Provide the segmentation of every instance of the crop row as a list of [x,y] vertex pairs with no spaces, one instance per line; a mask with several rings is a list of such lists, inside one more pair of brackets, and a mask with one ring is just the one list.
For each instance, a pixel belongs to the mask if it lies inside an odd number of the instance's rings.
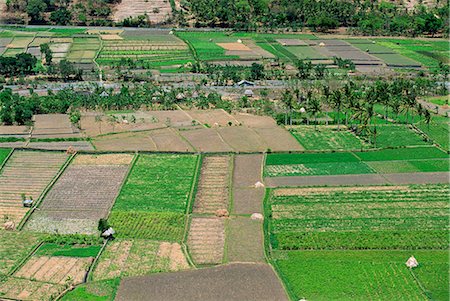
[[162,212],[123,211],[116,210],[111,213],[109,220],[109,224],[113,226],[116,232],[116,236],[119,238],[137,238],[164,241],[180,241],[183,237],[185,216],[182,213]]
[[350,232],[340,232],[336,233],[330,232],[287,232],[272,236],[271,240],[273,247],[282,250],[331,250],[342,249],[355,250],[378,249],[403,249],[407,250],[420,249],[440,249],[445,250],[448,246],[449,242],[448,232],[443,230],[423,231],[418,230],[414,231],[409,231],[372,231]]

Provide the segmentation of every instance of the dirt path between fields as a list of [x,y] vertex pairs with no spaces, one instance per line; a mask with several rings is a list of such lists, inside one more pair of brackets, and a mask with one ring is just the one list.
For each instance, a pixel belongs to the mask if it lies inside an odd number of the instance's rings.
[[381,185],[390,184],[394,185],[411,184],[424,184],[449,183],[449,172],[424,172],[422,173],[405,173],[383,174],[370,174],[348,175],[318,176],[301,176],[279,177],[265,178],[265,182],[268,187],[301,186],[326,186],[355,185]]
[[145,276],[126,278],[122,280],[117,293],[116,301],[160,300],[183,301],[210,300],[221,301],[230,300],[263,301],[274,301],[272,300],[284,301],[288,300],[283,288],[272,268],[266,264],[241,264],[236,263],[227,265],[210,268],[172,273],[163,273]]

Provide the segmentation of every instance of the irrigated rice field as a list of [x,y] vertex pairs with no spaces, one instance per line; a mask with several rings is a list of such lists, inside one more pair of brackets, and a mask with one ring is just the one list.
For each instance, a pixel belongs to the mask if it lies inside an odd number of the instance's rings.
[[139,155],[135,164],[115,203],[109,219],[111,225],[116,229],[118,237],[127,238],[140,238],[173,241],[181,241],[184,229],[185,215],[192,190],[198,157],[193,155]]
[[328,175],[357,174],[384,173],[425,172],[441,172],[449,171],[449,156],[436,147],[424,147],[388,149],[378,151],[329,153],[310,153],[288,154],[268,154],[266,160],[264,172],[264,176],[268,177],[289,176]]
[[[293,299],[334,300],[364,300],[368,299],[411,300],[448,300],[448,265],[447,250],[449,241],[448,234],[449,205],[448,200],[449,187],[444,185],[421,185],[397,186],[290,188],[270,190],[266,202],[266,216],[270,217],[265,226],[267,247],[271,253],[275,266]],[[405,266],[405,262],[413,254],[419,263],[419,267],[411,271]],[[327,286],[320,285],[327,281]]]

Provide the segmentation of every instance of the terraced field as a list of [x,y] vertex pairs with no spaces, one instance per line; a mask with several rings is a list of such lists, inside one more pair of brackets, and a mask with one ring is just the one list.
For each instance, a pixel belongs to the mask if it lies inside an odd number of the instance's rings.
[[0,177],[0,215],[6,219],[14,221],[17,225],[29,209],[22,206],[22,194],[37,200],[46,187],[56,175],[68,157],[67,154],[56,152],[15,151],[11,156],[3,168]]
[[230,164],[230,156],[205,156],[203,159],[200,177],[197,190],[193,211],[195,213],[205,213],[214,214],[217,210],[224,209],[228,209],[229,203]]
[[110,210],[119,191],[132,159],[132,155],[118,155],[116,163],[113,156],[107,155],[106,161],[101,155],[95,156],[85,155],[88,157],[83,159],[84,155],[80,155],[73,164],[68,167],[60,178],[55,184],[45,198],[38,211],[35,212],[26,227],[35,231],[63,233],[82,233],[91,234],[96,233],[98,220],[101,218],[106,218]]
[[159,69],[168,72],[171,70],[184,70],[184,65],[194,60],[189,50],[188,46],[175,36],[170,35],[168,31],[153,30],[145,30],[136,35],[133,31],[126,31],[122,33],[119,40],[105,41],[98,57],[96,60],[100,65],[114,65],[123,61],[132,60],[137,67],[142,67],[146,69]]

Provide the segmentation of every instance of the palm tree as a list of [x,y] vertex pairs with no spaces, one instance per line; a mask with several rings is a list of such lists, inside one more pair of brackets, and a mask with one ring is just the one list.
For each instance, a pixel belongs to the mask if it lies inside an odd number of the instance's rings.
[[342,96],[342,92],[339,90],[335,90],[334,92],[333,90],[331,97],[331,101],[333,106],[336,110],[337,120],[338,127],[337,128],[339,132],[340,130],[340,112],[343,101]]
[[100,115],[96,115],[95,117],[95,121],[99,126],[99,133],[102,134],[101,126],[102,122],[102,116]]
[[316,97],[312,97],[309,102],[309,111],[313,114],[314,118],[314,127],[316,131],[317,129],[317,113],[318,115],[321,111],[321,105],[320,98]]
[[290,125],[291,127],[292,125],[292,116],[293,100],[293,96],[290,90],[285,90],[282,94],[282,98],[281,100],[286,109],[285,121],[285,125],[287,125],[287,115],[289,111]]

